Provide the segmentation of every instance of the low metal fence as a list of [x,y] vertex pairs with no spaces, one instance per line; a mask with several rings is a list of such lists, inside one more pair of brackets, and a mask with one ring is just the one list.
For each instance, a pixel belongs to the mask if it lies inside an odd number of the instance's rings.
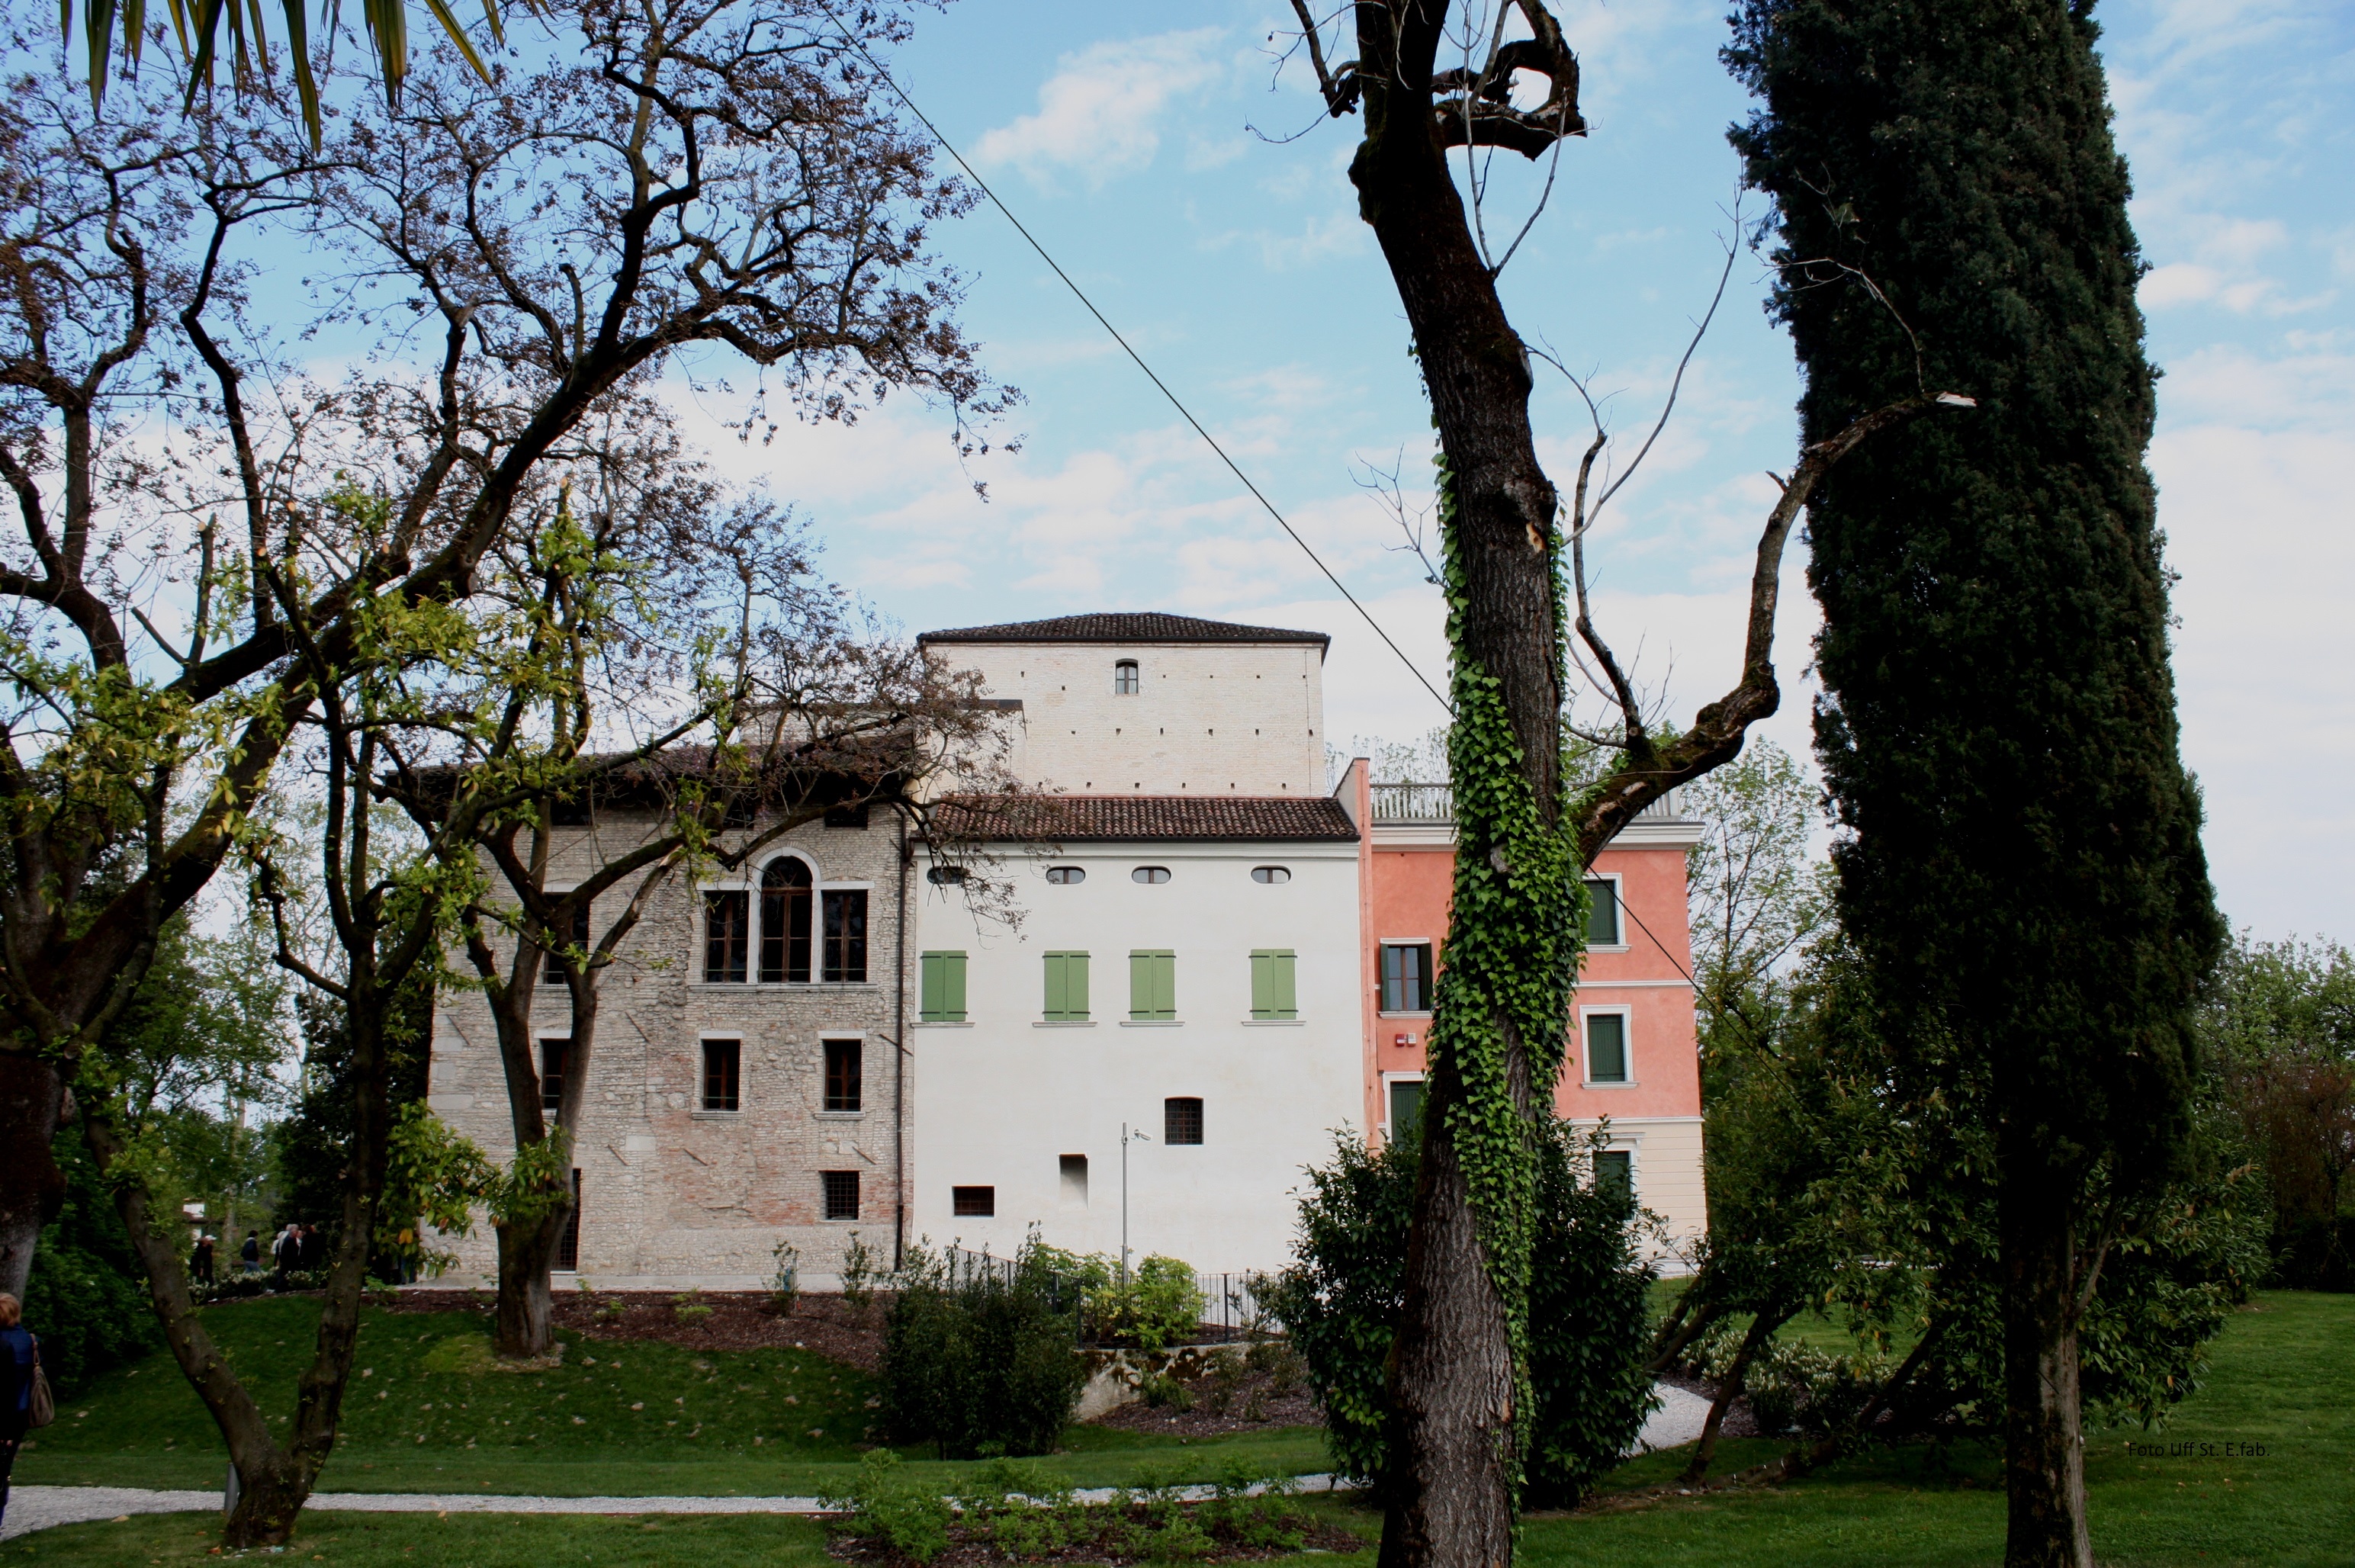
[[[1284,1328],[1260,1299],[1272,1277],[1265,1270],[1193,1275],[1192,1279],[1201,1299],[1193,1343],[1231,1343],[1282,1335]],[[1124,1337],[1117,1318],[1116,1291],[1105,1291],[1103,1281],[1033,1264],[1028,1265],[1033,1277],[1042,1283],[1058,1309],[1080,1313],[1082,1340],[1091,1344],[1116,1343]],[[952,1245],[938,1250],[942,1267],[951,1284],[990,1277],[1010,1286],[1023,1275],[1026,1266],[1018,1259]]]

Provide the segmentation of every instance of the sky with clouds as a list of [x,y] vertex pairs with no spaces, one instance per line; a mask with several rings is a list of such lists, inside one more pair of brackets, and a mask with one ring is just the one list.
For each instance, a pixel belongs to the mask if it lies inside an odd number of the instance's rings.
[[[2344,605],[2355,578],[2355,10],[2339,0],[2108,0],[2099,9],[2120,141],[2134,167],[2152,353],[2166,371],[2153,465],[2174,569],[2185,748],[2208,793],[2210,852],[2227,915],[2264,935],[2355,936],[2339,893],[2355,879],[2355,618]],[[957,0],[892,62],[907,90],[1436,684],[1444,684],[1439,603],[1382,493],[1423,506],[1431,442],[1397,300],[1346,181],[1355,123],[1326,121],[1303,68],[1279,65],[1282,0],[1203,0],[1181,9],[1072,0]],[[1153,609],[1328,631],[1328,728],[1334,735],[1412,739],[1442,712],[997,213],[986,208],[939,232],[970,284],[964,316],[994,371],[1027,399],[996,431],[1019,447],[960,461],[944,411],[895,400],[850,427],[792,428],[749,446],[724,431],[730,406],[681,390],[724,468],[764,482],[816,523],[830,570],[911,631],[1103,609]],[[1747,104],[1720,64],[1723,0],[1577,0],[1561,12],[1582,64],[1589,136],[1564,148],[1550,200],[1503,279],[1516,326],[1603,392],[1623,452],[1638,443],[1718,275],[1741,196],[1724,131]],[[1761,312],[1766,272],[1745,251],[1665,435],[1596,530],[1597,618],[1672,713],[1685,715],[1731,684],[1754,532],[1792,456],[1796,382],[1785,343]],[[1804,752],[1808,604],[1794,556],[1781,648],[1787,702],[1767,733]],[[1587,427],[1568,381],[1550,372],[1535,400],[1543,456],[1558,477],[1572,472]],[[1497,165],[1487,199],[1501,243],[1531,208],[1548,169]]]

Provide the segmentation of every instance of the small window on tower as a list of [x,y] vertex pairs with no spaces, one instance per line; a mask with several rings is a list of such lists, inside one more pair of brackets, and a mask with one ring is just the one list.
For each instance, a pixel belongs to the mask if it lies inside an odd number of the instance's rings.
[[1117,695],[1136,695],[1141,689],[1139,666],[1135,660],[1124,660],[1116,661],[1114,667],[1114,690]]

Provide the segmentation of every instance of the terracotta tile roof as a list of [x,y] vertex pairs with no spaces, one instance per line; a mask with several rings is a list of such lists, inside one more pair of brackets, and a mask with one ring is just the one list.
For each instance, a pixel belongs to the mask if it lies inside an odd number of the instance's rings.
[[1019,623],[931,631],[919,635],[919,644],[1078,643],[1082,644],[1299,644],[1327,646],[1330,638],[1322,633],[1239,624],[1160,613],[1097,613]]
[[948,835],[986,840],[1049,842],[1273,840],[1354,842],[1359,834],[1339,803],[1329,797],[1090,795],[952,798],[936,807],[939,827]]

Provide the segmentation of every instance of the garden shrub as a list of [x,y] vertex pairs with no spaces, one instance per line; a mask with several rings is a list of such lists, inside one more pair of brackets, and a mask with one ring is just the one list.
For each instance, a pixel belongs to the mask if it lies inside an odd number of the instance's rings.
[[[1630,1449],[1655,1400],[1643,1360],[1647,1317],[1645,1296],[1656,1271],[1637,1257],[1636,1239],[1648,1221],[1622,1194],[1595,1186],[1588,1172],[1588,1135],[1550,1119],[1538,1137],[1533,1274],[1529,1292],[1529,1380],[1535,1402],[1525,1463],[1526,1501],[1531,1507],[1572,1507]],[[1388,1423],[1387,1360],[1403,1300],[1403,1271],[1419,1158],[1417,1147],[1392,1146],[1376,1154],[1340,1134],[1332,1165],[1310,1169],[1293,1265],[1259,1290],[1261,1304],[1286,1327],[1326,1418],[1328,1446],[1337,1471],[1380,1485],[1385,1469]]]
[[147,1296],[144,1273],[111,1196],[78,1136],[62,1135],[53,1143],[53,1153],[68,1181],[59,1217],[39,1234],[23,1307],[24,1323],[39,1337],[44,1371],[60,1393],[68,1393],[111,1369],[144,1357],[164,1343]]
[[1035,1243],[1027,1243],[1012,1266],[962,1266],[920,1245],[911,1249],[885,1326],[881,1375],[881,1423],[894,1441],[935,1443],[943,1457],[964,1458],[1045,1453],[1054,1445],[1085,1382],[1086,1368],[1078,1351],[1077,1307],[1060,1302]]
[[823,1492],[819,1499],[828,1507],[847,1509],[851,1515],[847,1527],[855,1533],[881,1541],[899,1555],[921,1563],[929,1562],[948,1545],[952,1509],[934,1488],[911,1479],[900,1471],[900,1456],[888,1449],[873,1449],[863,1455],[858,1475],[846,1493]]

